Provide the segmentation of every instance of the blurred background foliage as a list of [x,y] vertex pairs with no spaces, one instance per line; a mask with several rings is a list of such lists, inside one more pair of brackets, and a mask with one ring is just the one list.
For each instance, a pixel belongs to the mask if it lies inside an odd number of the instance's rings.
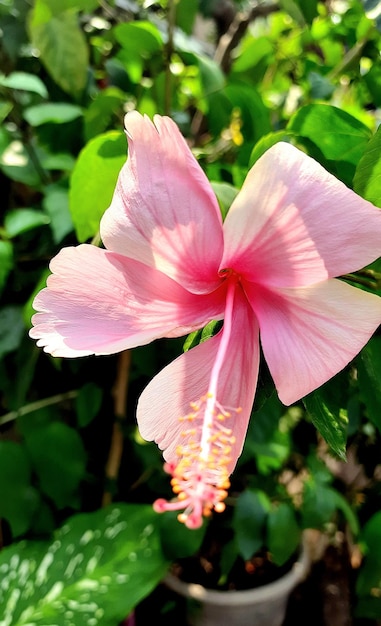
[[[0,0],[0,470],[0,604],[5,616],[0,625],[47,624],[53,609],[60,625],[69,606],[75,626],[99,623],[114,626],[157,586],[170,562],[195,553],[208,530],[186,531],[170,514],[156,516],[149,505],[159,496],[171,496],[158,447],[142,441],[136,428],[135,409],[138,396],[151,377],[184,349],[203,339],[200,333],[185,340],[165,340],[115,356],[66,360],[45,355],[28,337],[34,294],[45,284],[49,261],[61,247],[99,240],[99,221],[111,199],[117,175],[128,154],[122,119],[128,110],[169,115],[177,122],[213,186],[224,216],[251,166],[268,147],[282,139],[297,145],[358,193],[381,207],[381,56],[381,3],[376,0],[265,0],[261,2],[229,0]],[[353,552],[353,615],[371,621],[381,616],[381,336],[376,334],[356,360],[342,373],[297,405],[286,410],[277,399],[264,365],[245,448],[234,476],[227,514],[218,518],[227,535],[219,578],[225,581],[238,555],[245,561],[265,545],[280,566],[293,554],[304,528],[320,528],[333,542],[341,532]],[[381,296],[380,261],[346,279]],[[84,572],[92,579],[93,606],[78,610],[85,587]]]

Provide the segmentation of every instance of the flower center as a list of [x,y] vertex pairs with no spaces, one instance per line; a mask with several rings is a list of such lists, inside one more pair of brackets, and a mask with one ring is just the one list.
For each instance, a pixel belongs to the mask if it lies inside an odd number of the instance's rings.
[[235,441],[232,429],[227,423],[233,412],[238,414],[242,408],[225,408],[217,400],[218,384],[221,370],[227,350],[231,333],[233,305],[236,286],[238,279],[232,269],[221,271],[228,273],[229,281],[227,290],[224,323],[216,356],[211,373],[208,390],[201,398],[190,405],[191,411],[179,420],[186,425],[181,434],[185,443],[178,446],[176,453],[179,459],[177,463],[166,463],[165,470],[172,475],[171,483],[172,488],[177,497],[175,501],[169,502],[161,498],[154,503],[154,509],[158,512],[184,509],[177,518],[189,528],[201,527],[203,516],[209,516],[214,508],[218,513],[225,509],[224,500],[230,485],[229,476],[230,454]]

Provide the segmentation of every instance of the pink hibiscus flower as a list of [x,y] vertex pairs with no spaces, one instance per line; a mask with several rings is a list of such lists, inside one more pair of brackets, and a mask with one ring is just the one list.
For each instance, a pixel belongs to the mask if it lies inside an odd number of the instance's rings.
[[287,143],[277,143],[253,165],[223,224],[214,191],[173,121],[157,115],[153,122],[134,111],[125,117],[130,155],[120,174],[113,199],[101,222],[101,236],[106,250],[86,244],[64,249],[51,261],[47,287],[37,295],[31,335],[45,351],[60,357],[109,354],[148,343],[160,337],[177,337],[202,327],[211,320],[224,320],[221,332],[175,359],[152,380],[140,397],[137,410],[138,425],[143,438],[156,441],[164,453],[176,498],[171,502],[157,500],[155,510],[183,509],[178,518],[189,527],[199,527],[205,514],[223,509],[231,473],[242,450],[256,388],[260,353],[259,335],[265,358],[282,402],[288,406],[308,394],[346,366],[365,344],[381,322],[381,299],[335,278],[368,265],[381,254],[381,212],[346,187],[305,154]]

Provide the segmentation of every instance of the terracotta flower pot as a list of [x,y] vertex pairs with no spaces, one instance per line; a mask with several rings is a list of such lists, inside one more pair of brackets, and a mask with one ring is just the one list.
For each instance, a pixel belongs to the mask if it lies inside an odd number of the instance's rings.
[[310,566],[310,557],[307,545],[304,540],[299,556],[290,571],[274,582],[252,589],[241,591],[222,591],[206,589],[202,585],[184,582],[172,574],[168,574],[165,579],[166,585],[179,594],[187,598],[197,601],[198,609],[189,612],[188,621],[191,626],[220,626],[224,624],[231,626],[281,626],[285,616],[288,599],[293,589],[307,576]]

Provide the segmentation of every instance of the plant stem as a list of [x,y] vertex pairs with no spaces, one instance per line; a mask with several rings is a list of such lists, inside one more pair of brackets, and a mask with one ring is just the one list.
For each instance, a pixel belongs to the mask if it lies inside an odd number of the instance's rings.
[[[123,432],[121,428],[120,421],[126,418],[127,393],[129,376],[131,364],[131,350],[126,350],[119,355],[117,376],[113,392],[114,398],[114,409],[115,415],[118,419],[114,421],[110,448],[105,470],[106,478],[106,484],[111,485],[117,480],[118,475],[123,452],[124,442]],[[112,500],[112,488],[106,487],[103,494],[102,503],[102,507],[110,504]]]
[[64,401],[74,399],[78,394],[78,390],[74,390],[59,394],[40,400],[34,402],[19,408],[19,409],[10,412],[0,417],[0,426],[1,426],[22,416],[36,411],[42,408],[56,404],[58,404]]

